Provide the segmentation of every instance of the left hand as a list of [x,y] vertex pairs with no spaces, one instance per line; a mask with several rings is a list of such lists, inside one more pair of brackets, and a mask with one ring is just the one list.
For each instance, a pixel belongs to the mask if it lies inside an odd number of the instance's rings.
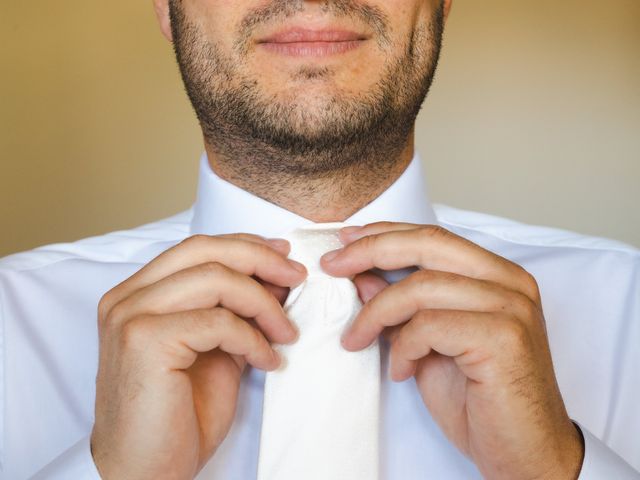
[[[350,351],[363,350],[381,334],[390,340],[390,370],[393,381],[402,381],[414,376],[424,403],[449,440],[474,462],[484,477],[490,479],[573,479],[578,477],[583,455],[582,437],[567,414],[554,373],[538,286],[532,275],[518,265],[438,226],[380,222],[361,227],[343,229],[340,234],[344,246],[330,261],[331,252],[321,259],[324,270],[334,276],[353,277],[365,304],[343,338],[343,346]],[[368,270],[373,268],[392,270],[418,266],[417,271],[391,286]]]

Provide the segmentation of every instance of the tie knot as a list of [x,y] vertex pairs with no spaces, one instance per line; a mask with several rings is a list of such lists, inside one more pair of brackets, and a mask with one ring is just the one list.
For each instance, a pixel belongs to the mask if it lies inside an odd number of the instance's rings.
[[320,259],[325,253],[343,247],[337,232],[344,227],[349,225],[345,223],[320,223],[304,226],[289,232],[282,236],[289,241],[291,245],[291,251],[289,257],[303,264],[307,269],[310,276],[323,275],[327,275],[322,269],[320,265]]

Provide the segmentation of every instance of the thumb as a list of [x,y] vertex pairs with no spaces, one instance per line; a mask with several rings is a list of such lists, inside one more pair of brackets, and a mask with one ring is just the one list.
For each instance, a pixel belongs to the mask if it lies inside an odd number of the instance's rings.
[[370,271],[369,271],[356,275],[353,281],[357,288],[359,296],[362,302],[366,303],[378,293],[389,285],[388,282],[378,275]]

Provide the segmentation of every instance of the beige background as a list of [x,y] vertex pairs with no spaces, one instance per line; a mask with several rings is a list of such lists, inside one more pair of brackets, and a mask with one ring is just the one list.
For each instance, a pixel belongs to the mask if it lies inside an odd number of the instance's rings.
[[[458,207],[492,213],[530,223],[549,225],[617,239],[640,246],[640,53],[640,0],[584,1],[455,0],[440,70],[418,124],[418,146],[424,158],[433,200]],[[0,254],[134,226],[187,209],[194,199],[201,138],[181,84],[171,49],[156,28],[150,1],[88,2],[84,0],[48,1],[0,1],[0,225]]]

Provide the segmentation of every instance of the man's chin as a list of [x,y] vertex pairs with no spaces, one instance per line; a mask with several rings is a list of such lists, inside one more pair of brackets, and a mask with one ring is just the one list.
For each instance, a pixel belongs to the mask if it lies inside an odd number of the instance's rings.
[[317,116],[332,110],[342,103],[348,102],[348,98],[345,93],[338,90],[332,82],[323,81],[319,79],[299,82],[293,82],[287,86],[287,88],[270,96],[274,102],[283,106],[284,111],[293,109],[300,112],[306,116],[313,117]]

